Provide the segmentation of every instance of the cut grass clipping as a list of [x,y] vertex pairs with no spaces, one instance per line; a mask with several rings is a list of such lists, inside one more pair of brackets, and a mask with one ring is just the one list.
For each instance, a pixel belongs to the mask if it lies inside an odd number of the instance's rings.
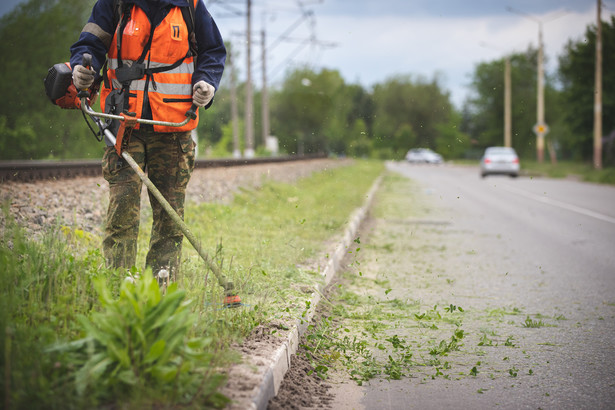
[[[11,220],[8,210],[10,203],[3,204],[4,228],[0,235],[0,365],[4,371],[0,381],[0,400],[7,408],[94,408],[103,406],[208,408],[225,406],[226,400],[218,391],[224,382],[220,369],[239,358],[228,346],[240,341],[256,327],[274,321],[299,319],[313,290],[321,279],[319,274],[302,269],[312,258],[324,256],[326,241],[340,235],[349,215],[364,202],[366,192],[383,169],[381,162],[355,161],[348,165],[316,173],[293,184],[265,183],[261,189],[244,191],[230,204],[186,204],[185,221],[236,287],[245,305],[239,309],[224,309],[221,305],[223,291],[191,246],[185,242],[180,278],[163,298],[149,279],[151,273],[134,266],[129,273],[143,278],[134,285],[125,284],[126,270],[106,270],[100,250],[101,238],[60,224],[34,239]],[[143,267],[152,218],[141,224],[137,267]]]
[[[417,290],[417,280],[423,271],[406,267],[405,260],[399,256],[408,241],[422,241],[421,235],[403,236],[387,228],[385,235],[381,235],[377,219],[366,238],[356,238],[345,271],[338,275],[339,282],[328,289],[326,302],[322,302],[315,322],[309,325],[301,346],[300,354],[304,354],[318,376],[326,378],[333,373],[348,377],[360,385],[374,379],[395,380],[402,378],[414,378],[422,383],[437,379],[456,380],[464,378],[491,379],[504,373],[515,378],[523,360],[515,352],[520,342],[518,321],[504,323],[509,316],[520,316],[523,312],[518,308],[491,308],[485,312],[459,306],[456,301],[432,299],[436,304],[427,305],[421,297],[430,295]],[[431,210],[425,199],[417,192],[414,183],[398,175],[385,173],[381,186],[376,195],[371,216],[396,223],[402,219],[422,217]],[[546,325],[527,316],[524,327],[541,327]],[[500,353],[512,356],[504,365],[499,362]],[[440,280],[440,286],[450,286]],[[430,275],[428,280],[432,280],[437,275]]]

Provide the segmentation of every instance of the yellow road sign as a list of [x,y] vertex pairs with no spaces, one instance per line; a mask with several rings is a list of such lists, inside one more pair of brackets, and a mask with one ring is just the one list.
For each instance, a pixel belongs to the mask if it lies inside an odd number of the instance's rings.
[[549,132],[549,128],[547,124],[542,123],[538,123],[534,125],[533,130],[535,134],[540,135],[544,135],[548,133]]

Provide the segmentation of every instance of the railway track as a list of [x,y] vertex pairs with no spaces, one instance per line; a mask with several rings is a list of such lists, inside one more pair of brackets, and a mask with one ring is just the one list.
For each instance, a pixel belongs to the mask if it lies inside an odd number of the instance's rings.
[[[102,175],[101,164],[101,160],[59,161],[32,160],[28,161],[0,161],[0,183],[9,181],[22,182],[28,182],[49,179],[65,179],[83,176],[98,176]],[[234,167],[257,164],[300,161],[320,158],[324,158],[325,154],[312,154],[314,155],[267,157],[249,158],[205,159],[195,160],[195,168],[207,168]]]

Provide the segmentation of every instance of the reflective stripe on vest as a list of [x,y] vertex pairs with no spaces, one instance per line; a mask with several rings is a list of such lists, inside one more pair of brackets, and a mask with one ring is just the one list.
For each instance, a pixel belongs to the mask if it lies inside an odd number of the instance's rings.
[[[187,58],[181,65],[170,70],[155,74],[156,89],[149,88],[149,92],[153,91],[165,94],[183,94],[187,96],[192,96],[192,90],[191,81],[194,70],[194,65],[191,58]],[[133,80],[130,85],[130,90],[137,90],[144,91],[146,82],[145,80]],[[169,64],[150,62],[147,68],[159,68],[169,66]],[[118,63],[117,59],[108,59],[109,69],[116,70]],[[122,85],[115,77],[111,78],[114,89],[120,89]],[[129,60],[122,62],[126,65],[130,66],[133,62]],[[181,81],[184,76],[187,81]],[[166,84],[173,81],[176,83]]]
[[[179,95],[192,98],[192,86],[189,84],[180,84],[158,83],[154,86],[149,85],[148,93],[156,93],[169,95],[175,96]],[[138,91],[145,92],[146,80],[136,80],[131,82],[130,92],[134,92]],[[113,79],[114,87],[121,88],[121,84]]]

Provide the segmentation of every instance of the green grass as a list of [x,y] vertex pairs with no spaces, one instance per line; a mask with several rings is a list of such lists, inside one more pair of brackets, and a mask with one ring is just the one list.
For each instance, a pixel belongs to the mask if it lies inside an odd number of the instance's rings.
[[[372,211],[373,215],[378,218],[400,219],[401,220],[421,217],[430,211],[430,206],[419,199],[417,194],[421,188],[417,183],[397,174],[389,173],[386,176],[385,181],[379,189],[377,198],[374,203]],[[386,247],[388,251],[392,251],[393,244],[388,243],[384,244],[369,245]],[[410,200],[411,206],[408,205]]]
[[[383,169],[382,162],[356,161],[351,165],[317,173],[294,184],[267,183],[260,189],[244,191],[229,205],[187,204],[185,220],[237,289],[246,306],[239,309],[221,309],[223,292],[189,243],[185,241],[177,302],[169,312],[182,306],[183,323],[172,320],[156,323],[142,319],[163,306],[154,289],[138,282],[136,288],[128,287],[124,280],[126,273],[106,269],[99,247],[100,239],[80,231],[58,226],[37,239],[31,238],[9,218],[0,237],[0,366],[4,371],[0,379],[0,401],[11,408],[93,408],[123,403],[133,408],[156,407],[210,408],[224,406],[225,400],[216,392],[224,382],[220,369],[238,359],[229,347],[246,336],[257,326],[280,320],[300,320],[310,296],[306,290],[314,289],[321,280],[320,275],[305,268],[312,259],[325,255],[325,242],[341,234],[350,213],[363,203],[368,189]],[[147,242],[147,228],[142,228],[137,265],[142,266]],[[141,344],[131,344],[129,362],[119,340],[138,340]],[[76,383],[80,374],[97,383]],[[207,356],[195,354],[202,346],[207,346]],[[180,338],[161,336],[183,331]],[[173,346],[164,345],[163,340],[175,340]],[[151,273],[132,270],[146,277]]]
[[585,163],[565,161],[560,161],[555,164],[546,161],[541,164],[534,161],[522,161],[522,169],[531,175],[535,175],[547,176],[553,178],[557,178],[576,177],[583,181],[615,185],[615,168],[610,167],[599,170],[594,169],[593,165],[589,163]]

